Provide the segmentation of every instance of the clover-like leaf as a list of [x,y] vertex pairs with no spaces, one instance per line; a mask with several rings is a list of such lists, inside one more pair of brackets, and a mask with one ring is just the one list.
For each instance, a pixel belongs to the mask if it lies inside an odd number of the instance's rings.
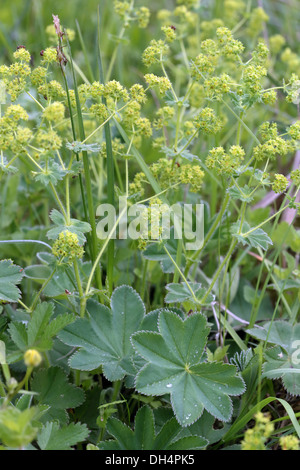
[[172,312],[162,311],[159,317],[159,333],[145,331],[136,333],[132,337],[132,342],[138,354],[148,362],[136,376],[136,389],[146,395],[162,395],[170,393],[173,410],[179,423],[183,426],[188,426],[197,420],[202,414],[205,408],[210,414],[223,421],[229,421],[232,413],[232,404],[229,395],[238,395],[244,392],[244,382],[237,374],[236,366],[219,363],[203,363],[203,355],[209,331],[205,317],[199,313],[195,313],[183,321],[178,315]]
[[270,344],[276,345],[276,347],[270,349],[265,352],[265,357],[266,361],[263,370],[263,376],[272,379],[281,378],[284,386],[289,393],[293,395],[300,395],[300,323],[293,325],[286,321],[278,321],[266,323],[263,328],[256,327],[246,330],[249,334],[257,339],[263,340]]
[[56,239],[62,231],[68,231],[74,233],[78,236],[78,240],[80,244],[83,244],[86,240],[84,233],[91,231],[91,227],[89,223],[75,219],[71,218],[69,224],[66,224],[65,218],[60,212],[55,209],[53,209],[50,214],[50,217],[55,226],[55,227],[51,228],[47,233],[47,237],[50,239]]
[[99,144],[95,143],[87,144],[77,141],[72,141],[74,142],[67,142],[66,144],[66,148],[73,151],[75,153],[80,153],[84,151],[95,153],[97,153],[100,151],[101,147]]
[[[182,282],[183,283],[172,283],[167,285],[166,288],[168,292],[165,298],[165,303],[172,303],[183,302],[188,300],[193,301],[194,299],[191,290],[192,290],[196,298],[199,300],[205,296],[206,290],[200,283],[189,283],[189,288],[186,283]],[[206,300],[205,304],[210,304],[214,300],[214,296],[210,293]]]
[[75,369],[84,370],[92,370],[97,368],[102,364],[104,375],[111,381],[118,380],[122,378],[127,374],[135,375],[135,370],[130,359],[134,353],[130,340],[131,335],[138,330],[145,313],[145,307],[139,295],[129,286],[122,286],[115,289],[111,298],[111,310],[108,308],[94,301],[89,301],[88,306],[89,318],[79,319],[73,324],[63,330],[59,335],[62,342],[71,346],[76,346],[81,348],[78,352],[74,354],[70,360],[70,366]]
[[6,260],[0,260],[0,300],[8,302],[17,302],[20,297],[20,291],[17,285],[21,282],[23,275],[23,270],[20,266],[14,265],[12,261],[8,259]]
[[240,242],[244,245],[248,245],[255,248],[260,248],[267,251],[268,245],[273,245],[273,243],[269,236],[260,228],[258,228],[252,231],[248,223],[244,221],[242,231],[243,232],[239,233],[240,226],[239,222],[232,225],[231,230],[232,235]]
[[230,195],[232,199],[236,199],[240,200],[244,202],[251,202],[253,199],[252,193],[252,189],[250,188],[246,185],[239,189],[234,185],[229,188],[228,188],[226,192]]
[[33,174],[34,179],[41,182],[44,186],[48,186],[50,182],[51,184],[52,182],[55,186],[56,185],[58,181],[62,180],[66,175],[68,171],[62,168],[57,162],[53,161],[52,162],[51,158],[47,165],[47,168],[44,168],[42,172],[32,172]]

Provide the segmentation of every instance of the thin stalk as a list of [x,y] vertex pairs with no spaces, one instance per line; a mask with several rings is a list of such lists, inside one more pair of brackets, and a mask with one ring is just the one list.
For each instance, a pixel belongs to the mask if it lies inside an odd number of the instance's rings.
[[74,258],[73,264],[76,281],[78,289],[79,296],[80,302],[80,316],[83,317],[84,317],[84,313],[85,309],[82,310],[81,306],[82,307],[84,303],[83,301],[84,297],[84,294],[80,277],[79,271],[78,262],[76,258]]

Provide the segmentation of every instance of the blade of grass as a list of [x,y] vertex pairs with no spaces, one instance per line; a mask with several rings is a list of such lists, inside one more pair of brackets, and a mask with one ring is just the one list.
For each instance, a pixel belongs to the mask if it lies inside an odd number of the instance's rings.
[[[104,131],[106,144],[107,164],[107,200],[110,205],[114,206],[114,178],[115,180],[114,171],[114,159],[112,147],[112,143],[110,126],[110,122],[107,122],[104,127]],[[111,239],[108,244],[107,251],[107,277],[108,287],[111,295],[113,288],[113,278],[114,256],[114,239]],[[102,63],[101,50],[100,43],[101,45],[100,17],[100,6],[98,6],[98,45],[97,50],[99,73],[100,81],[103,85],[105,81]],[[105,106],[106,104],[106,98],[102,96],[102,101]]]
[[233,424],[229,430],[222,439],[223,443],[232,440],[241,429],[243,429],[256,413],[265,407],[270,403],[276,400],[280,402],[285,409],[293,425],[296,432],[300,439],[300,426],[298,422],[294,412],[289,404],[285,400],[274,397],[269,397],[259,402],[257,405],[256,405],[245,415],[240,419],[238,418]]
[[[82,151],[82,155],[85,181],[87,202],[88,220],[91,226],[91,258],[93,263],[95,262],[98,245],[98,240],[96,230],[95,214],[93,201],[92,186],[89,163],[88,155],[86,151]],[[78,90],[76,77],[72,59],[72,55],[70,45],[68,41],[68,50],[70,59],[71,71],[73,80],[75,97],[76,102],[77,116],[78,125],[79,129],[79,133],[81,141],[85,141],[85,134],[82,114]],[[102,285],[100,265],[97,265],[95,272],[97,285],[100,290]]]

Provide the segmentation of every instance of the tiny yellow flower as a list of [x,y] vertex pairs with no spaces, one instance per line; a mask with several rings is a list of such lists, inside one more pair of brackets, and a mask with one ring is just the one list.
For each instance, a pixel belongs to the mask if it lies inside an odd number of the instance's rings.
[[42,357],[40,353],[36,350],[34,349],[30,349],[26,351],[24,355],[24,362],[27,367],[37,367],[42,361]]

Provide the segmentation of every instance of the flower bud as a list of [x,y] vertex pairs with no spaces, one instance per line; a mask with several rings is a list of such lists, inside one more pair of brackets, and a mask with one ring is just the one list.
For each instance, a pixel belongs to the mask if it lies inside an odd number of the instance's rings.
[[26,351],[24,355],[24,362],[27,367],[37,367],[42,362],[42,358],[40,353],[36,350],[34,349],[30,349]]

